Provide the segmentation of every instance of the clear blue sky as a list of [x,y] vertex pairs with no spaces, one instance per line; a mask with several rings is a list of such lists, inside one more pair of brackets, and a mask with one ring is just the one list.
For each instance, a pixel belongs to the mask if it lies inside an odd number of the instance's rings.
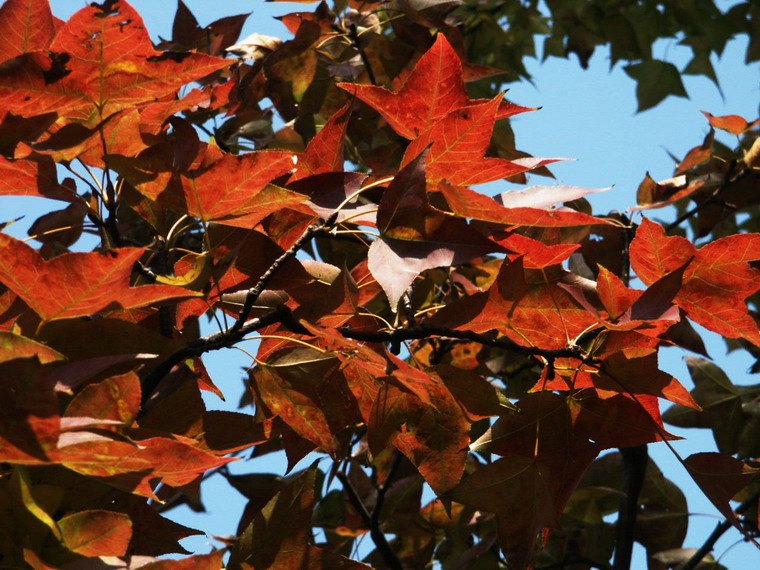
[[[702,140],[708,129],[700,109],[716,115],[737,114],[751,120],[758,116],[760,100],[760,65],[744,66],[745,39],[730,42],[721,59],[714,62],[724,95],[707,78],[683,76],[690,99],[670,98],[652,110],[636,115],[635,83],[618,66],[610,72],[608,53],[600,48],[592,58],[589,70],[583,71],[575,60],[550,59],[546,62],[531,61],[527,64],[535,83],[511,83],[508,97],[518,104],[543,107],[539,111],[518,116],[513,123],[519,148],[537,156],[574,158],[578,160],[552,166],[558,183],[597,188],[615,185],[613,190],[591,198],[597,214],[634,205],[636,188],[648,170],[657,181],[671,176],[674,164],[667,151],[679,157]],[[317,5],[286,2],[266,3],[262,0],[184,0],[203,26],[222,16],[252,12],[242,36],[255,32],[287,38],[291,36],[273,16],[312,9]],[[209,514],[197,515],[186,509],[173,510],[170,517],[211,534],[232,534],[245,501],[218,476],[206,483],[203,492]],[[211,408],[234,407],[242,386],[240,369],[250,363],[240,351],[227,351],[204,357],[215,380],[228,396],[226,405],[213,397],[206,400]],[[650,446],[650,452],[667,476],[686,490],[691,512],[714,514],[718,512],[704,499],[683,470],[662,444]],[[130,3],[142,14],[152,38],[169,38],[176,2],[172,0],[134,0]],[[751,360],[739,354],[725,359],[725,344],[715,334],[706,339],[711,354],[738,385],[758,382],[746,373]],[[41,199],[3,201],[1,222],[27,213],[27,218],[8,231],[21,237],[35,217],[49,208]],[[710,433],[673,429],[675,433],[689,438],[676,444],[682,454],[715,449]],[[730,550],[721,561],[730,568],[749,568],[748,560],[760,561],[760,555],[753,547],[744,544]],[[700,516],[691,518],[686,546],[699,547],[718,520]],[[689,58],[689,50],[678,46],[674,39],[657,43],[654,56],[684,66]],[[666,351],[660,365],[690,387],[690,382],[679,351]],[[87,3],[81,0],[50,0],[55,15],[65,19]],[[284,463],[277,458],[266,464],[234,464],[233,471],[261,470],[280,471]],[[185,540],[186,547],[197,552],[209,551],[209,538]],[[718,556],[739,538],[737,531],[729,531],[718,545]],[[479,189],[492,194],[508,189],[507,185],[492,184]],[[633,568],[646,567],[640,548]],[[666,216],[666,209],[647,213],[655,219]],[[721,140],[733,147],[736,140],[726,136]],[[534,177],[532,183],[545,184],[548,180]]]

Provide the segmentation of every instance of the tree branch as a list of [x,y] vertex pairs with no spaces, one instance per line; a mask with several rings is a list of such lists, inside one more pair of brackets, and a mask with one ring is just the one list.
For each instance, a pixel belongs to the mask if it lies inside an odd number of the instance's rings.
[[352,23],[349,27],[349,31],[348,35],[354,45],[359,53],[361,59],[370,81],[372,85],[377,85],[376,77],[366,53],[361,44],[361,40],[358,34],[356,25]]
[[370,516],[371,526],[375,526],[379,528],[380,517],[386,494],[395,475],[401,463],[403,457],[401,452],[397,451],[395,457],[388,474],[383,484],[378,486],[377,500]]
[[[708,553],[712,551],[719,538],[732,526],[732,523],[726,519],[719,523],[704,543],[684,565],[679,570],[694,570]],[[742,514],[754,505],[760,497],[760,486],[752,494],[735,509],[736,514]]]
[[[215,350],[232,346],[250,333],[275,323],[293,319],[289,309],[283,305],[258,318],[252,319],[232,334],[231,329],[212,334],[194,341],[190,341],[186,347],[171,355],[142,378],[141,384],[142,396],[142,406],[146,404],[162,379],[171,371],[173,367],[185,360]],[[307,332],[304,328],[302,332]]]
[[634,534],[638,510],[638,501],[644,480],[648,462],[648,449],[646,444],[638,446],[619,449],[622,455],[624,472],[623,489],[624,495],[621,499],[621,503],[616,528],[614,570],[626,570],[630,568],[634,539]]
[[730,167],[723,182],[714,190],[710,196],[703,201],[681,215],[677,218],[665,228],[666,233],[671,231],[693,216],[698,213],[704,208],[716,202],[719,196],[727,189],[729,185],[737,182],[749,174],[750,170],[748,169],[741,171],[735,178],[733,175],[736,168],[736,162],[733,162]]
[[413,326],[385,331],[367,331],[342,327],[336,330],[346,338],[368,342],[401,342],[407,340],[415,340],[424,339],[435,336],[474,341],[487,346],[501,348],[529,356],[542,356],[549,359],[568,357],[580,359],[585,362],[589,360],[578,347],[570,347],[559,349],[544,349],[520,345],[506,338],[491,338],[485,335],[466,330],[457,330],[426,324],[421,324]]
[[259,279],[255,286],[248,291],[242,308],[235,323],[224,333],[228,336],[234,335],[242,329],[248,319],[256,301],[269,282],[275,274],[286,262],[295,257],[304,244],[324,228],[332,225],[338,217],[338,210],[325,220],[321,220],[310,226],[292,246],[277,258]]
[[[614,570],[629,570],[632,556],[639,498],[646,474],[648,462],[648,446],[644,444],[638,446],[620,449],[623,463],[623,496],[621,500],[615,531],[615,552],[613,564]],[[624,231],[624,239],[622,275],[623,282],[627,287],[630,283],[630,245],[634,237],[634,232],[629,223]],[[615,378],[616,382],[625,388],[624,384]]]
[[[377,549],[386,565],[392,570],[403,570],[403,565],[391,548],[384,534],[379,527],[379,514],[378,505],[381,505],[380,492],[378,492],[378,501],[371,515],[345,473],[341,471],[337,471],[336,476],[342,483],[347,493],[350,502],[357,512],[362,518],[364,523],[370,530],[370,535]],[[375,512],[378,512],[376,517]]]
[[[295,332],[306,335],[308,331],[293,319],[290,310],[282,306],[259,318],[248,321],[256,301],[274,275],[286,262],[295,257],[306,242],[326,227],[332,225],[337,218],[337,211],[329,217],[310,226],[294,244],[274,261],[252,288],[247,291],[243,306],[234,324],[227,329],[189,342],[187,347],[170,356],[145,376],[141,381],[143,407],[155,390],[163,377],[170,372],[172,368],[184,360],[210,351],[232,346],[247,334],[279,321]],[[155,280],[155,274],[143,265],[139,263],[135,268],[145,277]]]

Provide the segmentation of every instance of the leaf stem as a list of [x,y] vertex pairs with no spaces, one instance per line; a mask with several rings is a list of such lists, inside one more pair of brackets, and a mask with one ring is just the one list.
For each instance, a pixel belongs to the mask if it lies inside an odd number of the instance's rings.
[[[719,523],[704,543],[684,565],[679,570],[694,570],[708,553],[713,549],[717,541],[732,525],[730,521],[726,519]],[[743,514],[757,502],[760,497],[760,486],[752,494],[735,509],[736,514]]]

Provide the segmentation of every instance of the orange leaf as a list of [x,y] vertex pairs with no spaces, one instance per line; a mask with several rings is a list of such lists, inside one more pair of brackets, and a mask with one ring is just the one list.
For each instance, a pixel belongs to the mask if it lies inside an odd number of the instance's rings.
[[555,227],[585,226],[595,224],[609,224],[608,221],[580,212],[566,208],[560,209],[546,209],[530,207],[506,207],[490,197],[462,186],[456,186],[441,182],[437,188],[445,197],[449,206],[454,213],[463,217],[510,226]]
[[304,202],[308,197],[269,183],[273,180],[290,172],[295,166],[295,156],[291,151],[273,150],[252,152],[242,155],[225,154],[214,145],[207,145],[201,156],[202,163],[192,170],[178,170],[174,165],[174,155],[164,147],[157,151],[151,148],[135,159],[116,159],[111,161],[115,169],[127,178],[141,194],[163,206],[208,221],[215,221],[239,227],[252,228],[265,217],[275,211]]
[[87,510],[65,516],[57,523],[63,537],[63,542],[67,548],[78,554],[91,557],[106,556],[125,556],[132,534],[132,524],[127,514],[103,510]]
[[0,103],[3,108],[20,115],[33,115],[56,110],[61,116],[82,121],[91,127],[117,111],[172,94],[184,85],[230,65],[231,61],[196,53],[170,53],[155,51],[140,16],[125,0],[115,4],[93,4],[75,13],[56,35],[49,47],[49,55],[42,52],[24,55],[0,73]]
[[643,394],[637,396],[635,401],[625,395],[618,395],[608,398],[602,399],[591,390],[582,390],[572,395],[569,403],[574,419],[574,424],[579,434],[583,434],[603,449],[619,447],[630,447],[663,440],[676,440],[680,438],[669,433],[664,429],[659,409],[658,397]]
[[[482,100],[470,100],[464,83],[462,63],[459,57],[442,32],[437,37],[435,43],[420,59],[400,89],[394,93],[382,87],[341,83],[337,85],[354,95],[379,111],[397,133],[411,140],[419,136],[456,109],[474,104],[482,103]],[[499,119],[535,109],[517,106],[508,103],[500,108]],[[417,150],[412,156],[419,154]]]
[[0,281],[17,294],[45,321],[91,315],[109,307],[131,308],[144,306],[161,301],[198,295],[183,288],[160,285],[150,285],[139,287],[129,287],[133,267],[144,252],[144,248],[123,248],[103,253],[66,253],[50,260],[44,260],[34,249],[22,242],[4,234],[0,234]]
[[694,401],[690,394],[679,381],[658,368],[657,356],[653,354],[640,358],[627,358],[623,353],[617,353],[606,359],[600,374],[591,374],[592,381],[594,386],[607,391],[633,394],[635,396],[643,394],[664,398],[678,404],[701,410],[700,406]]
[[599,270],[597,278],[597,292],[602,303],[608,314],[611,319],[616,319],[627,311],[636,298],[636,293],[632,290],[626,287],[622,280],[615,274],[610,271],[603,266],[599,266]]
[[[0,195],[27,196],[36,196],[59,200],[72,201],[76,198],[73,183],[68,186],[66,182],[59,184],[56,168],[52,158],[45,156],[28,157],[25,159],[9,160],[0,155]],[[67,182],[72,182],[69,178]]]
[[710,113],[705,111],[700,111],[705,115],[712,126],[738,136],[760,124],[760,118],[751,123],[744,119],[743,117],[736,115],[714,116]]
[[747,311],[745,299],[760,288],[760,272],[748,263],[760,259],[760,234],[738,234],[719,239],[704,246],[698,250],[686,238],[666,236],[662,227],[644,218],[631,245],[631,263],[638,276],[646,283],[650,284],[679,268],[693,258],[683,274],[682,285],[674,301],[687,313],[690,318],[709,329],[731,338],[744,338],[760,346],[760,335],[757,324]]
[[[381,388],[375,402],[369,428],[371,441],[377,436],[372,431],[378,431],[384,434],[380,439],[390,436],[393,444],[415,465],[436,494],[441,495],[456,485],[463,474],[468,451],[470,422],[466,419],[458,403],[442,383],[428,386],[428,392],[432,405],[426,404],[412,394],[403,392],[394,386],[387,384]],[[381,447],[376,443],[373,447]]]
[[497,242],[514,254],[523,256],[523,264],[525,268],[534,269],[540,269],[560,264],[567,260],[580,246],[579,244],[562,244],[548,245],[517,233],[512,233]]
[[20,335],[14,334],[10,332],[0,331],[0,363],[9,361],[14,359],[36,357],[41,364],[45,364],[65,359],[63,355],[46,345]]
[[115,420],[128,426],[135,420],[140,407],[140,381],[136,373],[131,372],[118,376],[116,376],[88,385],[74,397],[67,407],[65,417],[86,417]]
[[147,564],[140,567],[146,570],[222,570],[224,567],[224,558],[225,550],[216,550],[207,554],[199,554],[179,559],[169,559],[161,560]]
[[470,330],[481,333],[494,330],[506,335],[518,344],[536,346],[547,349],[558,349],[564,347],[589,327],[597,323],[597,318],[574,300],[558,283],[559,273],[542,270],[524,270],[521,257],[511,262],[504,262],[495,281],[487,292],[473,294],[440,310],[431,320],[432,324]]
[[411,140],[417,137],[452,111],[468,104],[469,100],[463,79],[461,61],[443,34],[438,34],[435,43],[421,58],[399,91],[395,93],[381,87],[340,83],[340,87],[353,94],[380,112],[397,133]]
[[712,154],[712,148],[714,140],[715,131],[711,128],[709,132],[706,136],[701,145],[693,148],[689,151],[684,158],[676,167],[676,176],[705,162],[711,158]]
[[501,100],[501,96],[497,96],[493,100],[454,109],[413,140],[406,150],[402,162],[402,166],[411,162],[425,149],[432,144],[427,163],[426,177],[429,182],[434,183],[444,179],[452,184],[462,186],[480,184],[513,176],[557,161],[557,159],[528,158],[511,161],[505,159],[484,157],[490,143],[494,124]]
[[157,478],[169,486],[180,487],[191,483],[207,470],[215,468],[234,460],[230,458],[218,457],[190,444],[189,438],[183,440],[155,437],[130,443],[92,432],[66,432],[60,439],[58,452],[55,456],[56,462],[85,475],[102,478],[115,487],[150,498],[155,498],[150,482]]
[[359,414],[340,368],[340,360],[331,354],[324,354],[312,349],[299,346],[277,352],[266,360],[266,365],[261,364],[254,371],[253,378],[262,400],[272,413],[278,414],[280,418],[302,437],[312,442],[328,453],[335,454],[338,448],[335,436],[342,430],[360,420]]
[[335,171],[338,172],[343,170],[343,143],[351,112],[351,104],[349,103],[331,116],[324,126],[309,143],[305,151],[298,161],[296,171],[289,181],[293,182],[311,175]]
[[7,0],[0,9],[0,36],[3,40],[0,44],[0,62],[4,61],[25,53],[47,49],[55,33],[55,26],[48,0]]

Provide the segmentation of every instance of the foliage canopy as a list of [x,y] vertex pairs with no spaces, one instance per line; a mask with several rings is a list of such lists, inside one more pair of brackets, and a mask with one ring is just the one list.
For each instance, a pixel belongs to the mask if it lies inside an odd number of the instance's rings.
[[[674,178],[657,183],[647,175],[629,212],[594,215],[585,197],[598,190],[557,185],[533,186],[490,197],[470,187],[503,179],[521,183],[560,159],[534,158],[515,149],[508,117],[535,110],[507,101],[495,88],[496,66],[526,76],[522,61],[542,32],[550,55],[578,54],[584,66],[594,46],[607,43],[639,83],[640,109],[655,105],[669,93],[648,93],[644,85],[664,86],[671,64],[651,59],[652,41],[682,32],[695,57],[684,72],[713,75],[708,58],[738,32],[751,35],[747,61],[758,60],[757,7],[744,2],[723,13],[710,2],[548,2],[548,17],[535,3],[398,0],[389,3],[351,0],[282,16],[292,40],[256,35],[237,41],[247,15],[225,17],[203,28],[180,0],[171,39],[153,45],[138,13],[124,0],[93,3],[64,22],[54,17],[46,0],[7,0],[0,9],[0,195],[49,197],[66,205],[39,218],[29,230],[40,248],[0,232],[0,551],[3,565],[40,569],[94,567],[297,569],[424,568],[436,561],[443,568],[627,568],[634,539],[646,548],[650,568],[695,567],[707,552],[682,550],[689,519],[684,494],[647,457],[646,444],[675,439],[664,426],[712,428],[719,451],[693,454],[681,462],[723,516],[751,541],[757,532],[758,387],[737,387],[709,358],[693,322],[726,338],[730,348],[758,354],[757,295],[760,273],[758,121],[705,113],[711,132],[678,163]],[[236,536],[220,538],[219,549],[178,562],[156,557],[184,551],[177,541],[196,532],[161,515],[179,503],[201,508],[200,482],[213,473],[221,473],[248,501]],[[260,341],[246,374],[241,412],[206,410],[202,390],[222,397],[228,380],[209,377],[202,356],[246,344],[252,337]],[[315,450],[322,459],[290,474],[231,474],[226,464],[284,450],[291,470]],[[687,349],[694,391],[658,368],[658,350],[668,345]],[[93,251],[69,251],[85,233],[98,238]],[[663,206],[677,209],[676,221],[664,225],[652,219]],[[738,137],[733,149],[715,141],[716,130]],[[358,557],[354,546],[364,534],[373,545]],[[436,497],[422,500],[426,484]],[[204,335],[203,320],[217,329]]]

